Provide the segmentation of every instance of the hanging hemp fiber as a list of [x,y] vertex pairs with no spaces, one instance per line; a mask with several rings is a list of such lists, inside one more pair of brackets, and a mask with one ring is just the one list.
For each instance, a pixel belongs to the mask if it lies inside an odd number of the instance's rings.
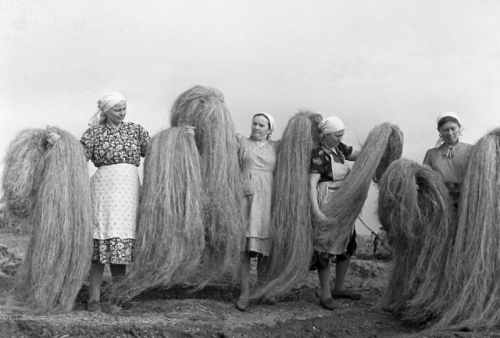
[[198,281],[199,287],[203,287],[215,278],[219,278],[227,272],[232,273],[233,283],[237,279],[240,255],[244,247],[246,224],[244,220],[242,207],[243,195],[241,175],[237,153],[238,145],[233,121],[224,100],[223,94],[217,89],[201,86],[195,86],[180,95],[174,103],[171,113],[171,125],[175,127],[186,126],[196,126],[195,135],[196,144],[201,157],[201,169],[202,185],[206,199],[203,207],[206,244],[202,267]]
[[393,250],[392,270],[387,288],[378,305],[379,308],[390,310],[398,317],[410,324],[424,324],[435,316],[435,311],[431,303],[444,291],[440,288],[443,282],[447,254],[455,228],[451,219],[451,201],[446,188],[440,174],[428,167],[407,159],[401,159],[393,162],[382,177],[379,183],[378,215],[380,221],[387,233],[387,239]]
[[[414,193],[408,188],[392,200],[379,200],[379,211],[382,223],[394,233],[391,243],[404,242],[400,237],[407,238],[412,235],[413,241],[408,248],[401,244],[400,253],[396,254],[397,268],[393,273],[388,289],[381,302],[382,306],[392,307],[403,320],[412,324],[431,326],[431,330],[450,329],[489,329],[497,326],[500,321],[500,288],[498,281],[500,274],[500,253],[497,246],[500,241],[500,147],[500,129],[495,129],[480,139],[471,152],[467,169],[462,185],[457,221],[453,207],[448,199],[448,213],[443,207],[443,199],[449,195],[442,185],[442,181],[419,183],[418,203],[413,205],[405,201],[407,194]],[[390,219],[388,211],[394,208],[399,211],[393,214],[415,214],[419,216]],[[386,176],[382,181],[392,182],[386,184],[394,186],[395,177]],[[398,175],[412,181],[412,177],[400,169]],[[402,289],[410,289],[401,297]],[[384,184],[380,182],[381,198]]]
[[310,205],[308,194],[308,180],[312,150],[318,145],[319,139],[318,126],[322,116],[309,111],[300,111],[290,119],[282,135],[277,155],[277,164],[274,181],[272,209],[272,220],[270,234],[272,245],[267,277],[252,295],[252,299],[264,299],[283,294],[291,290],[294,285],[308,274],[310,261],[313,253]]
[[[395,160],[401,157],[403,145],[403,135],[398,127],[389,123],[385,123],[376,127],[370,132],[356,161],[350,173],[341,184],[334,198],[329,199],[321,209],[329,221],[314,224],[315,228],[314,241],[315,247],[338,247],[349,241],[355,221],[362,209],[372,180],[377,182],[390,164]],[[335,254],[342,254],[342,251]]]
[[200,158],[194,139],[184,128],[171,128],[160,132],[149,142],[144,166],[144,176],[140,206],[140,216],[134,254],[134,260],[125,279],[111,290],[112,300],[118,303],[125,301],[148,289],[158,286],[166,288],[185,282],[196,274],[205,248],[205,233],[202,216],[202,186]]
[[2,180],[2,190],[7,212],[16,219],[28,219],[34,207],[34,202],[40,182],[36,181],[41,178],[44,167],[44,153],[47,142],[47,134],[45,129],[25,129],[18,133],[14,139],[9,145],[8,149],[3,161],[4,165]]
[[[38,176],[30,178],[39,185],[34,197],[32,209],[29,213],[32,230],[27,252],[17,275],[17,283],[16,288],[22,300],[38,313],[57,312],[67,312],[71,310],[84,278],[88,273],[92,252],[92,212],[90,192],[90,181],[87,166],[87,160],[80,142],[68,132],[55,127],[49,127],[44,132],[43,161],[26,161],[26,170]],[[24,145],[19,144],[19,149],[33,145],[39,148],[39,143],[26,138]],[[43,165],[43,169],[30,167],[30,165]]]
[[479,140],[470,153],[469,162],[462,186],[459,207],[459,218],[457,230],[454,240],[449,240],[454,246],[447,261],[447,267],[444,284],[447,292],[435,305],[443,315],[435,328],[465,328],[469,329],[490,328],[497,326],[500,321],[500,286],[498,282],[500,278],[500,252],[498,248],[500,240],[500,127],[488,133]]

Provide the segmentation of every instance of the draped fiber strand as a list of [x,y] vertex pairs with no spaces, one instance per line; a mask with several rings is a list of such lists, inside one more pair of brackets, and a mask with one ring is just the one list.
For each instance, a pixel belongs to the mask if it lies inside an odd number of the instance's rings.
[[268,277],[252,296],[253,299],[263,299],[282,294],[289,290],[300,280],[308,274],[310,261],[313,253],[310,208],[310,204],[307,192],[308,188],[308,177],[312,150],[318,143],[318,125],[321,120],[321,115],[306,111],[302,111],[293,116],[289,121],[283,133],[277,156],[277,164],[274,181],[273,194],[273,210],[270,234],[272,242]]
[[377,182],[385,171],[392,161],[401,157],[403,144],[403,135],[398,127],[389,123],[385,123],[376,127],[370,132],[356,161],[350,173],[341,184],[334,198],[329,199],[322,208],[323,213],[329,220],[321,223],[315,224],[314,245],[321,247],[329,247],[336,246],[340,243],[347,243],[350,236],[350,230],[353,229],[356,218],[361,211],[367,196],[372,179]]
[[387,240],[393,249],[393,267],[388,285],[384,294],[379,303],[380,308],[391,310],[395,315],[412,324],[420,324],[430,319],[436,314],[430,303],[444,290],[435,287],[443,283],[445,265],[449,244],[448,240],[453,234],[453,227],[450,221],[450,200],[448,196],[448,192],[440,175],[429,167],[421,165],[407,159],[401,159],[393,162],[382,177],[379,183],[379,190],[378,211],[379,219],[388,234]]
[[203,269],[198,281],[200,288],[216,277],[220,277],[225,272],[232,272],[233,278],[237,276],[240,253],[243,249],[246,226],[243,216],[242,204],[243,198],[241,175],[237,153],[238,146],[233,122],[225,103],[222,93],[216,89],[202,86],[195,86],[180,95],[174,103],[171,113],[171,125],[175,127],[188,125],[196,127],[195,141],[201,156],[201,172],[205,199],[203,216],[205,228],[206,244],[202,267]]
[[458,327],[479,328],[484,327],[488,328],[498,325],[500,318],[500,287],[498,281],[500,277],[500,252],[498,245],[500,238],[500,127],[490,132],[481,138],[470,153],[469,164],[465,175],[461,194],[462,198],[459,205],[459,218],[454,248],[447,263],[448,269],[446,276],[447,293],[437,305],[443,314],[436,328]]
[[[71,310],[75,299],[89,268],[92,254],[92,213],[89,176],[87,166],[87,160],[82,146],[78,140],[66,131],[50,126],[45,132],[45,140],[50,133],[58,133],[61,137],[51,148],[44,140],[43,161],[27,161],[25,170],[38,176],[28,179],[40,183],[34,197],[30,220],[32,231],[27,253],[18,273],[16,289],[24,301],[37,312],[67,312]],[[27,137],[18,146],[22,153],[27,154],[26,147],[36,146],[40,150],[38,141],[34,142]],[[29,167],[43,164],[43,169]],[[11,177],[9,173],[3,177]]]
[[[413,172],[406,166],[390,168],[380,183],[379,215],[384,226],[389,228],[388,235],[395,250],[396,269],[391,276],[390,284],[380,304],[393,309],[404,320],[413,324],[432,326],[432,329],[466,328],[470,330],[496,327],[500,321],[500,287],[498,281],[500,277],[500,252],[497,247],[500,239],[500,129],[496,129],[481,138],[471,151],[467,169],[462,186],[457,218],[453,216],[455,211],[448,200],[448,213],[444,207],[446,203],[442,201],[447,194],[441,181],[424,180],[419,176],[424,170],[420,168]],[[418,192],[410,187],[416,181],[419,187]],[[415,204],[415,197],[407,197],[418,194],[418,198]]]
[[40,171],[44,169],[44,153],[47,142],[47,134],[45,129],[26,129],[18,133],[14,139],[9,145],[4,161],[4,167],[2,179],[2,185],[3,197],[6,204],[6,210],[14,217],[20,219],[28,219],[34,207],[34,203],[39,184],[38,180],[43,176]]
[[202,186],[200,158],[193,136],[186,132],[184,128],[171,128],[160,132],[149,143],[144,164],[144,176],[140,206],[140,216],[133,263],[126,278],[111,291],[112,299],[119,303],[127,300],[150,288],[157,286],[168,287],[184,282],[196,274],[205,246],[205,233],[202,216]]

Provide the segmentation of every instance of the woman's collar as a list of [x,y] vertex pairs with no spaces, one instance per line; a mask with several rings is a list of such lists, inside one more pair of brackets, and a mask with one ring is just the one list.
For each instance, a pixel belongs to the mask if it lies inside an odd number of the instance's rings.
[[115,130],[117,130],[121,128],[121,127],[124,123],[125,122],[120,122],[120,124],[119,125],[115,127],[116,126],[111,126],[111,125],[107,123],[107,120],[104,124],[110,129]]

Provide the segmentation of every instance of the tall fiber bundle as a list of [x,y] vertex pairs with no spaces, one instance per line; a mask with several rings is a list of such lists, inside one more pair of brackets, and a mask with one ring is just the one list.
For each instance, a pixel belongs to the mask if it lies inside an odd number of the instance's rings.
[[28,218],[33,210],[35,198],[40,182],[38,182],[41,177],[44,166],[44,158],[43,154],[47,144],[47,132],[43,129],[25,129],[18,133],[14,139],[9,145],[4,161],[4,168],[2,182],[3,195],[6,203],[7,212],[17,218],[23,219]]
[[171,125],[175,127],[188,125],[196,127],[196,143],[201,156],[201,162],[203,187],[206,199],[204,206],[204,220],[206,235],[206,248],[203,263],[204,273],[209,274],[199,278],[201,286],[205,285],[214,277],[219,276],[225,271],[231,271],[235,277],[239,263],[239,255],[243,248],[246,225],[244,221],[242,210],[242,189],[241,176],[237,153],[237,142],[233,122],[224,101],[222,93],[216,89],[200,86],[196,86],[181,94],[176,100],[171,111]]
[[315,224],[315,234],[314,239],[315,245],[322,247],[331,247],[340,243],[347,243],[350,234],[349,230],[353,228],[355,221],[362,208],[367,196],[372,179],[377,182],[390,163],[401,156],[403,143],[403,134],[397,126],[388,123],[384,123],[374,128],[369,134],[364,144],[362,151],[352,169],[350,173],[342,183],[335,194],[335,198],[329,199],[322,209],[329,221]]
[[205,246],[205,234],[202,216],[202,186],[200,158],[194,139],[184,128],[170,128],[159,133],[149,142],[144,168],[144,177],[140,207],[140,217],[134,259],[127,276],[112,292],[114,298],[119,302],[135,296],[146,289],[158,286],[169,287],[185,281],[196,274]]
[[431,303],[443,290],[439,287],[443,282],[445,265],[449,244],[448,240],[453,234],[453,227],[450,221],[450,203],[448,192],[440,175],[427,166],[423,166],[407,159],[401,159],[393,162],[382,177],[379,183],[379,189],[378,212],[380,220],[387,232],[389,243],[393,249],[393,269],[387,289],[378,306],[391,310],[409,323],[420,324],[432,318],[436,314]]
[[469,163],[463,183],[459,212],[459,219],[454,248],[448,260],[448,272],[446,281],[449,286],[447,295],[439,305],[444,315],[436,327],[465,326],[470,328],[491,327],[500,324],[500,286],[498,282],[500,278],[500,251],[498,247],[500,240],[500,128],[492,131],[479,140],[471,152]]
[[271,232],[272,247],[270,257],[269,273],[268,278],[261,287],[256,290],[251,298],[256,299],[267,298],[281,294],[289,290],[301,279],[308,274],[310,261],[313,253],[310,208],[310,204],[307,192],[308,188],[308,177],[312,150],[318,143],[318,125],[321,120],[321,115],[306,111],[301,111],[290,119],[283,133],[277,157],[277,166],[275,174],[273,192],[273,210]]
[[[43,159],[44,166],[43,170],[26,169],[41,176],[32,179],[40,184],[34,200],[31,220],[33,228],[26,256],[18,273],[17,288],[23,299],[35,310],[41,312],[65,312],[70,311],[90,265],[92,250],[92,213],[89,177],[87,167],[87,160],[80,142],[68,132],[51,126],[46,132],[46,137],[50,137],[52,133],[60,134],[60,139],[44,150]],[[34,161],[27,164],[35,165]],[[31,141],[27,140],[29,146]]]

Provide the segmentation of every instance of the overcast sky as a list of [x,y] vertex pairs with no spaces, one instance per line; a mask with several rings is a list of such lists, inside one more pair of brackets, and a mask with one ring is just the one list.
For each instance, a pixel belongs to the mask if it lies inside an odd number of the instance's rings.
[[[359,1],[230,0],[192,1],[186,0],[110,1],[0,0],[0,156],[4,155],[8,143],[20,129],[56,125],[80,137],[96,107],[96,101],[109,91],[119,91],[127,98],[128,110],[127,120],[141,124],[153,135],[169,125],[169,112],[172,102],[180,93],[197,84],[214,86],[224,93],[238,132],[248,136],[254,112],[264,111],[274,115],[278,126],[273,138],[278,138],[290,117],[301,108],[313,110],[325,116],[338,115],[346,125],[345,143],[358,146],[374,126],[387,121],[399,125],[405,135],[404,156],[421,163],[427,149],[433,146],[437,138],[435,117],[443,111],[456,111],[465,125],[463,141],[473,143],[488,131],[500,124],[500,1],[373,0]],[[362,217],[376,228],[376,219],[373,215],[375,201],[372,193]]]

